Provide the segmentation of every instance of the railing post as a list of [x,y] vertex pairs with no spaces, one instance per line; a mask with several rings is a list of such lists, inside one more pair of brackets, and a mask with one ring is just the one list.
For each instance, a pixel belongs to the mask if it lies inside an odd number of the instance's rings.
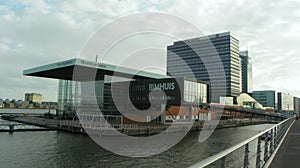
[[267,136],[265,140],[264,153],[264,163],[266,163],[268,159],[268,155],[269,157],[268,152],[268,146],[269,142],[268,138],[270,137],[268,137],[269,135],[267,131]]
[[9,131],[11,134],[14,130],[14,126],[15,125],[11,124],[9,126]]
[[277,125],[274,129],[274,149],[276,149],[278,144],[277,142],[278,136],[277,138],[278,134],[278,132]]
[[275,150],[274,145],[274,130],[273,132],[274,129],[275,128],[271,129],[271,135],[270,148],[270,154],[271,156],[274,150]]
[[248,142],[245,146],[244,159],[244,168],[248,168],[249,162],[249,144]]
[[257,149],[256,154],[257,152],[256,163],[256,168],[260,168],[260,164],[261,160],[260,161],[261,157],[261,154],[260,156],[261,152],[261,141],[259,136],[258,138]]
[[221,160],[221,168],[225,168],[226,166],[225,159],[225,155]]

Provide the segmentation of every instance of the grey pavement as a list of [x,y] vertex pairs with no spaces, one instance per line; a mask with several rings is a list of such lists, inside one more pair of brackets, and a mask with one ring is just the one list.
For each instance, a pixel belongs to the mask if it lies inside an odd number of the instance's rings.
[[278,151],[273,161],[270,166],[270,168],[300,168],[300,120],[296,120],[289,131],[286,137]]

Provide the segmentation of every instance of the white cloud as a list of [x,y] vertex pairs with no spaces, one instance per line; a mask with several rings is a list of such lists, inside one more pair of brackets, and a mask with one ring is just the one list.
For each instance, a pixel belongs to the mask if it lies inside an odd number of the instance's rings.
[[7,51],[8,49],[9,51],[9,46],[6,44],[0,43],[0,53],[3,53]]
[[248,48],[253,59],[254,81],[254,89],[272,89],[280,91],[287,91],[300,97],[299,81],[299,56],[300,50],[298,46],[300,37],[300,9],[300,3],[296,1],[290,1],[256,0],[252,1],[240,0],[232,0],[220,1],[216,0],[204,1],[191,1],[177,0],[155,1],[126,0],[122,1],[115,0],[107,1],[83,1],[79,0],[71,1],[10,1],[0,5],[0,59],[0,76],[2,76],[0,88],[1,98],[23,98],[23,92],[42,92],[46,99],[55,100],[57,92],[56,93],[57,82],[53,80],[26,77],[22,76],[22,70],[30,67],[70,58],[75,57],[89,36],[98,28],[120,17],[130,14],[143,11],[159,11],[168,12],[183,18],[198,26],[206,34],[227,31],[231,31],[239,38],[242,50]]

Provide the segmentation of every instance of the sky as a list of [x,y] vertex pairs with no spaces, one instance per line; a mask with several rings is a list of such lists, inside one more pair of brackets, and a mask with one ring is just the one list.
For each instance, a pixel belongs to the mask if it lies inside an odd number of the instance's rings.
[[[252,58],[253,70],[253,90],[274,90],[287,93],[300,97],[300,73],[299,69],[300,61],[300,47],[298,47],[300,40],[300,2],[287,0],[276,1],[272,0],[255,0],[251,1],[241,0],[199,0],[195,1],[175,0],[156,0],[150,1],[144,0],[91,0],[87,1],[75,0],[69,1],[51,0],[0,0],[0,98],[19,99],[24,99],[24,93],[29,92],[42,93],[44,101],[56,101],[58,80],[23,76],[22,70],[50,63],[73,58],[77,56],[83,46],[95,31],[121,17],[139,12],[165,12],[182,18],[197,26],[205,35],[229,31],[240,41],[240,50],[248,49]],[[156,52],[164,58],[163,52]]]

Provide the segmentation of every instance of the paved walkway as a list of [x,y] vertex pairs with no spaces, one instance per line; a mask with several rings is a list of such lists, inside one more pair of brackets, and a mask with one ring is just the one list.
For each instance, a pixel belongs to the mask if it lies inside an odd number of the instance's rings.
[[270,168],[300,168],[300,120],[296,120],[290,130],[274,158],[273,162],[271,163]]

